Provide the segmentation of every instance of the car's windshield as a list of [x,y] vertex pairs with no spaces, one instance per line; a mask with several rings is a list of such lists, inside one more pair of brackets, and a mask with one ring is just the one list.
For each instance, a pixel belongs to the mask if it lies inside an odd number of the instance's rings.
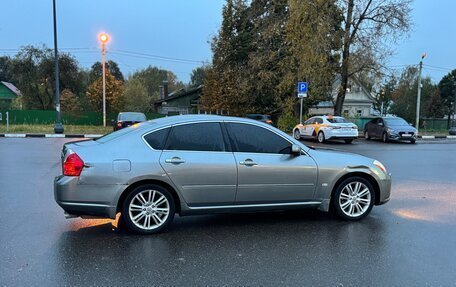
[[385,121],[387,125],[393,126],[408,125],[408,124],[404,119],[400,118],[387,118],[389,119],[384,119],[384,121]]
[[342,117],[333,117],[331,118],[327,118],[327,120],[331,123],[350,123],[349,121]]
[[119,116],[119,120],[124,121],[146,121],[146,118],[144,114],[142,113],[121,113]]

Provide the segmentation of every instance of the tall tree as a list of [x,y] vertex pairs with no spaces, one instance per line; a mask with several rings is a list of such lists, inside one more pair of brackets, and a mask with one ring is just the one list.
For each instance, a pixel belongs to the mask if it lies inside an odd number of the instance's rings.
[[190,81],[189,86],[194,87],[196,87],[203,84],[207,75],[208,71],[210,68],[207,66],[200,66],[202,67],[198,67],[192,70],[190,77]]
[[451,115],[454,110],[454,103],[456,100],[456,68],[449,73],[443,77],[440,81],[438,85],[442,102],[445,107],[445,112],[447,115],[448,122],[447,125],[449,129],[450,123]]
[[12,78],[11,67],[11,58],[8,56],[1,56],[0,59],[0,81],[3,81],[10,82]]
[[[105,62],[105,67],[106,71],[110,73],[112,75],[118,80],[123,82],[124,78],[122,73],[118,65],[115,61],[111,60],[109,60]],[[102,66],[101,62],[96,61],[92,66],[90,70],[89,77],[89,82],[92,83],[102,76]]]
[[[118,80],[112,75],[108,71],[106,74],[106,109],[107,113],[116,113],[121,111],[124,107],[124,100],[122,96],[124,86],[122,81]],[[87,97],[90,104],[93,110],[101,113],[103,110],[103,92],[102,79],[101,77],[96,80],[88,87],[87,92]]]
[[388,77],[388,78],[384,84],[380,86],[379,90],[375,93],[375,97],[374,108],[375,109],[380,112],[381,116],[389,113],[390,108],[393,103],[393,94],[396,89],[397,83],[397,78],[392,75]]
[[[40,47],[28,46],[24,46],[20,51],[12,60],[11,65],[12,80],[22,93],[24,106],[29,109],[52,109],[55,104],[55,93],[54,58],[52,50],[44,46]],[[59,82],[61,90],[68,89],[76,93],[82,92],[84,88],[78,73],[79,70],[77,62],[71,55],[64,53],[59,53],[59,73],[60,80]]]
[[376,68],[378,61],[383,60],[390,53],[391,49],[387,42],[394,43],[402,33],[409,31],[410,21],[409,17],[411,0],[347,0],[345,1],[339,1],[343,14],[343,31],[341,55],[340,73],[342,81],[338,90],[334,113],[337,115],[341,115],[343,103],[344,103],[348,82],[348,78],[353,75],[361,72]]
[[152,100],[157,100],[159,97],[159,86],[163,84],[163,81],[168,81],[168,88],[169,92],[170,92],[184,88],[185,85],[180,81],[178,79],[176,75],[170,71],[165,70],[152,66],[146,68],[135,72],[131,77],[131,79],[139,79],[146,88],[148,97]]
[[137,78],[131,78],[126,82],[123,97],[125,104],[125,110],[128,111],[143,112],[147,112],[151,110],[151,99],[148,95],[147,90],[141,79]]

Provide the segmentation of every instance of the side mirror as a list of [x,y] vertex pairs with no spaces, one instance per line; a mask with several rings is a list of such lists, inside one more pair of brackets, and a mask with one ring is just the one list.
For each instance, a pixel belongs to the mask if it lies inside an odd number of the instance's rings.
[[301,153],[301,148],[300,146],[296,144],[292,144],[291,149],[291,154],[296,155],[300,155]]

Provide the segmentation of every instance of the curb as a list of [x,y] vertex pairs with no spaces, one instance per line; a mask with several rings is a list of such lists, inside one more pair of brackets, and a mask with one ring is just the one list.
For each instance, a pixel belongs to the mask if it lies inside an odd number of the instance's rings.
[[37,134],[33,133],[29,134],[17,133],[18,134],[10,133],[6,133],[4,134],[0,134],[0,137],[11,138],[97,138],[103,136],[102,134]]

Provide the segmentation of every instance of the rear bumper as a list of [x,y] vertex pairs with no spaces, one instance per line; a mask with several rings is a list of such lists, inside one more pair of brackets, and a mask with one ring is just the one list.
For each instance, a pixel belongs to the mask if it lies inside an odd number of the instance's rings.
[[325,138],[329,140],[334,139],[351,139],[351,140],[359,138],[358,137],[358,131],[357,129],[343,130],[342,129],[340,130],[334,129],[336,130],[329,130],[325,131]]
[[84,185],[78,183],[78,177],[59,176],[54,179],[54,196],[57,203],[63,210],[71,216],[85,216],[83,215],[105,218],[115,218],[117,211],[117,200],[118,196],[123,190],[125,186],[121,185]]

